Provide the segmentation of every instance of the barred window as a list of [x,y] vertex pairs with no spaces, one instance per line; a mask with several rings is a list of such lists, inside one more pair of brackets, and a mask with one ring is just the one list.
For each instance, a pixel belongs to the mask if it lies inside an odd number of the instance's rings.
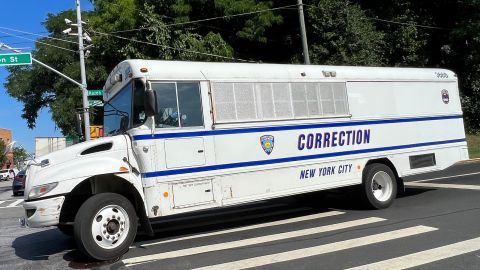
[[262,82],[258,83],[214,82],[212,85],[215,110],[215,118],[217,123],[240,122],[274,120],[306,119],[337,116],[348,115],[348,103],[346,91],[346,84],[341,82],[271,83]]

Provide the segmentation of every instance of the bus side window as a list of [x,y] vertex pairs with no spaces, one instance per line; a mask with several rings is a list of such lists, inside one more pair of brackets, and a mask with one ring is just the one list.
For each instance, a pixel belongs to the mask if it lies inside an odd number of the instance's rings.
[[177,83],[177,88],[179,105],[180,119],[180,127],[194,127],[203,126],[203,120],[201,100],[200,94],[199,83]]

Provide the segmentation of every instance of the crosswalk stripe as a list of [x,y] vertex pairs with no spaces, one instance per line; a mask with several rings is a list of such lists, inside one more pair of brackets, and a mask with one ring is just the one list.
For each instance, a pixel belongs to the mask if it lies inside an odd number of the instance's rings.
[[[220,270],[227,269],[231,270],[235,269],[237,270],[258,267],[283,262],[315,256],[344,250],[382,242],[411,236],[429,232],[437,230],[437,228],[422,226],[416,226],[407,228],[358,238],[352,239],[306,248],[257,257],[220,264],[198,268],[195,270]],[[382,269],[391,269],[389,266]]]
[[5,202],[6,201],[0,201],[0,205]]
[[442,188],[459,189],[476,190],[480,190],[480,186],[472,185],[465,185],[451,184],[447,184],[427,183],[405,183],[406,186],[418,187],[437,188]]
[[8,207],[14,207],[23,202],[25,200],[22,199],[20,199],[16,201],[7,206]]
[[215,251],[217,251],[241,247],[288,239],[296,237],[304,237],[310,235],[333,231],[338,230],[385,221],[386,219],[375,217],[371,217],[362,219],[322,226],[314,228],[305,229],[269,235],[245,239],[223,243],[209,245],[178,250],[159,253],[160,254],[153,254],[130,258],[121,261],[127,266],[131,264],[137,264],[141,263],[185,256]]
[[426,264],[456,256],[475,251],[480,250],[480,238],[476,238],[444,246],[411,254],[387,260],[348,269],[351,270],[381,270],[385,269],[394,270],[406,269]]
[[277,221],[270,222],[266,223],[258,224],[242,227],[224,230],[208,233],[194,235],[177,238],[156,242],[152,243],[142,244],[137,247],[144,247],[162,244],[171,242],[175,242],[184,240],[193,239],[211,236],[243,231],[255,229],[275,226],[288,224],[305,221],[313,220],[321,218],[334,216],[343,214],[346,212],[334,211],[310,215],[298,217]]

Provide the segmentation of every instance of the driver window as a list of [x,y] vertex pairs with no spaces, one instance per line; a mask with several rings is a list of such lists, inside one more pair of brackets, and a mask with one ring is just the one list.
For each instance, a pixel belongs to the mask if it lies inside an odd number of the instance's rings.
[[177,127],[179,126],[178,115],[178,110],[176,92],[176,87],[174,83],[159,83],[151,85],[153,89],[156,93],[157,105],[157,114],[155,117],[155,123],[157,128]]
[[155,117],[156,128],[187,127],[199,127],[203,126],[203,118],[199,84],[198,82],[180,82],[178,83],[156,83],[152,84],[152,87],[155,92],[157,101],[157,113]]

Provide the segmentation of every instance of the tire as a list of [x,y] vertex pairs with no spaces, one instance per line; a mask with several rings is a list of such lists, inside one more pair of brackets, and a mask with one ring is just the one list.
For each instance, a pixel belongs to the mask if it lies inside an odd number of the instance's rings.
[[77,246],[82,253],[94,259],[103,261],[117,259],[127,252],[133,242],[137,232],[137,216],[134,208],[128,199],[121,195],[113,193],[102,193],[93,196],[83,203],[76,215],[74,226],[74,236]]
[[57,224],[57,228],[64,234],[68,236],[73,236],[74,234],[74,226],[72,225],[59,224],[58,226]]
[[14,197],[19,196],[19,193],[17,192],[13,192],[13,196],[16,196]]
[[368,205],[372,208],[377,209],[383,209],[387,208],[392,205],[397,193],[397,183],[395,175],[391,169],[387,166],[383,164],[378,163],[374,163],[365,167],[363,175],[363,191],[364,199]]

